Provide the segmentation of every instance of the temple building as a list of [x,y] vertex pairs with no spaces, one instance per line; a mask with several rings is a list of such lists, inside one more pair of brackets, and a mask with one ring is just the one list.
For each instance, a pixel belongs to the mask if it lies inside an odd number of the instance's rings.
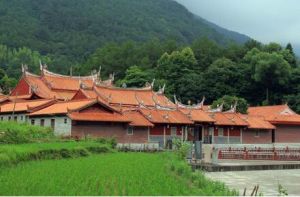
[[153,83],[148,83],[142,88],[122,88],[113,86],[114,75],[110,75],[108,80],[101,80],[100,71],[92,73],[88,76],[69,76],[57,74],[49,71],[45,65],[40,65],[40,75],[30,73],[25,66],[22,66],[22,76],[17,85],[8,96],[0,94],[0,121],[10,121],[26,122],[33,125],[52,127],[55,134],[59,136],[67,136],[78,138],[89,136],[94,137],[114,137],[120,143],[157,143],[164,148],[174,138],[190,141],[201,141],[208,144],[258,144],[281,143],[300,143],[300,116],[291,110],[287,105],[259,107],[249,107],[248,114],[241,114],[236,112],[236,103],[229,111],[223,111],[223,105],[211,110],[210,106],[204,105],[205,98],[200,103],[193,105],[186,105],[179,102],[175,97],[173,102],[164,95],[164,86],[157,91],[153,91]]

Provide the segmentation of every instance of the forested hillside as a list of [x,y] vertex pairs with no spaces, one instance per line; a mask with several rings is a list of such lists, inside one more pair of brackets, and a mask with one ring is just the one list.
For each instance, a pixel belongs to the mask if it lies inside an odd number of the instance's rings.
[[[73,74],[80,75],[90,74],[91,70],[102,68],[102,78],[106,77],[111,73],[115,73],[116,84],[131,87],[140,87],[156,78],[155,89],[166,84],[166,95],[172,98],[174,94],[183,102],[190,102],[195,103],[205,95],[209,104],[225,95],[234,96],[226,100],[238,97],[243,98],[252,105],[280,104],[288,102],[296,111],[300,112],[300,70],[291,44],[283,47],[275,43],[265,45],[250,39],[244,43],[248,38],[216,26],[190,13],[181,5],[170,0],[62,0],[21,0],[2,0],[0,4],[0,87],[7,94],[14,86],[21,73],[20,64],[28,64],[30,72],[39,73],[39,60],[45,63],[54,71],[67,74],[72,64]],[[230,42],[231,38],[241,43]]]
[[0,43],[12,48],[27,47],[40,53],[52,57],[54,67],[65,67],[61,69],[66,73],[66,67],[76,63],[80,63],[99,47],[108,42],[121,42],[129,40],[140,41],[145,41],[155,38],[162,40],[170,39],[171,38],[181,43],[189,43],[195,39],[204,36],[214,40],[219,43],[228,43],[232,38],[241,41],[245,41],[248,37],[238,34],[231,36],[235,32],[220,32],[200,18],[196,17],[180,4],[171,0],[62,0],[2,0],[0,3]]

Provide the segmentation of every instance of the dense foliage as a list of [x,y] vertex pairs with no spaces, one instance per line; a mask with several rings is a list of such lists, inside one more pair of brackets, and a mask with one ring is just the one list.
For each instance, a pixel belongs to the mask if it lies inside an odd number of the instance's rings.
[[[73,74],[80,75],[90,74],[92,70],[102,68],[102,75],[104,79],[111,73],[115,73],[117,85],[127,87],[140,87],[156,78],[155,89],[166,84],[166,95],[172,98],[175,93],[178,99],[185,103],[189,101],[193,103],[198,102],[204,95],[208,104],[226,95],[243,98],[251,105],[281,104],[286,101],[295,110],[300,112],[300,69],[291,44],[288,44],[285,48],[276,43],[262,44],[254,40],[250,40],[243,44],[236,44],[228,41],[228,34],[204,20],[188,12],[184,7],[173,1],[167,0],[118,0],[114,1],[106,0],[101,1],[93,0],[53,0],[49,1],[33,0],[5,0],[0,2],[0,51],[0,86],[5,93],[9,93],[16,83],[21,74],[20,64],[28,64],[31,72],[38,73],[40,60],[48,64],[51,70],[61,73],[68,73],[72,64]],[[242,37],[236,36],[235,40],[242,41]]]
[[108,42],[121,42],[129,40],[139,41],[145,41],[155,37],[161,40],[172,38],[182,43],[190,42],[198,37],[206,36],[220,43],[225,43],[230,40],[245,41],[247,37],[236,33],[225,30],[215,25],[211,24],[203,19],[194,15],[177,2],[170,0],[62,0],[21,0],[2,0],[0,3],[0,43],[12,48],[17,48],[26,46],[35,51],[39,51],[43,55],[49,55],[53,60],[54,68],[67,74],[69,65],[80,63],[98,48]]

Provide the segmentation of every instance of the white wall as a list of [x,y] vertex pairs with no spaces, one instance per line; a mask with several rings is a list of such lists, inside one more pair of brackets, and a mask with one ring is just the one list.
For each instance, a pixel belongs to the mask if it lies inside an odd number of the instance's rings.
[[11,117],[11,120],[14,120],[14,117],[17,117],[17,122],[26,122],[27,117],[26,114],[22,113],[23,114],[19,113],[21,114],[14,114],[14,116],[11,115],[13,114],[1,114],[0,116],[0,120],[5,121],[9,121],[9,117]]
[[[52,116],[48,117],[29,117],[28,123],[31,124],[32,124],[32,120],[34,120],[34,125],[40,126],[41,124],[41,119],[44,119],[44,126],[47,127],[51,127],[51,119],[55,119],[55,121],[54,134],[58,136],[71,136],[71,126],[72,128],[71,120],[69,117],[65,116]],[[67,122],[65,124],[65,118]]]

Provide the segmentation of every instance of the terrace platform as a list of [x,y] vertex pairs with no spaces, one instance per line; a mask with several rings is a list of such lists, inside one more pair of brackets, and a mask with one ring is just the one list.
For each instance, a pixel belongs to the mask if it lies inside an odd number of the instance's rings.
[[219,160],[218,163],[190,163],[190,166],[191,164],[193,170],[201,169],[202,170],[210,172],[232,171],[241,171],[262,170],[273,170],[294,169],[300,169],[300,161],[281,161],[259,160]]

